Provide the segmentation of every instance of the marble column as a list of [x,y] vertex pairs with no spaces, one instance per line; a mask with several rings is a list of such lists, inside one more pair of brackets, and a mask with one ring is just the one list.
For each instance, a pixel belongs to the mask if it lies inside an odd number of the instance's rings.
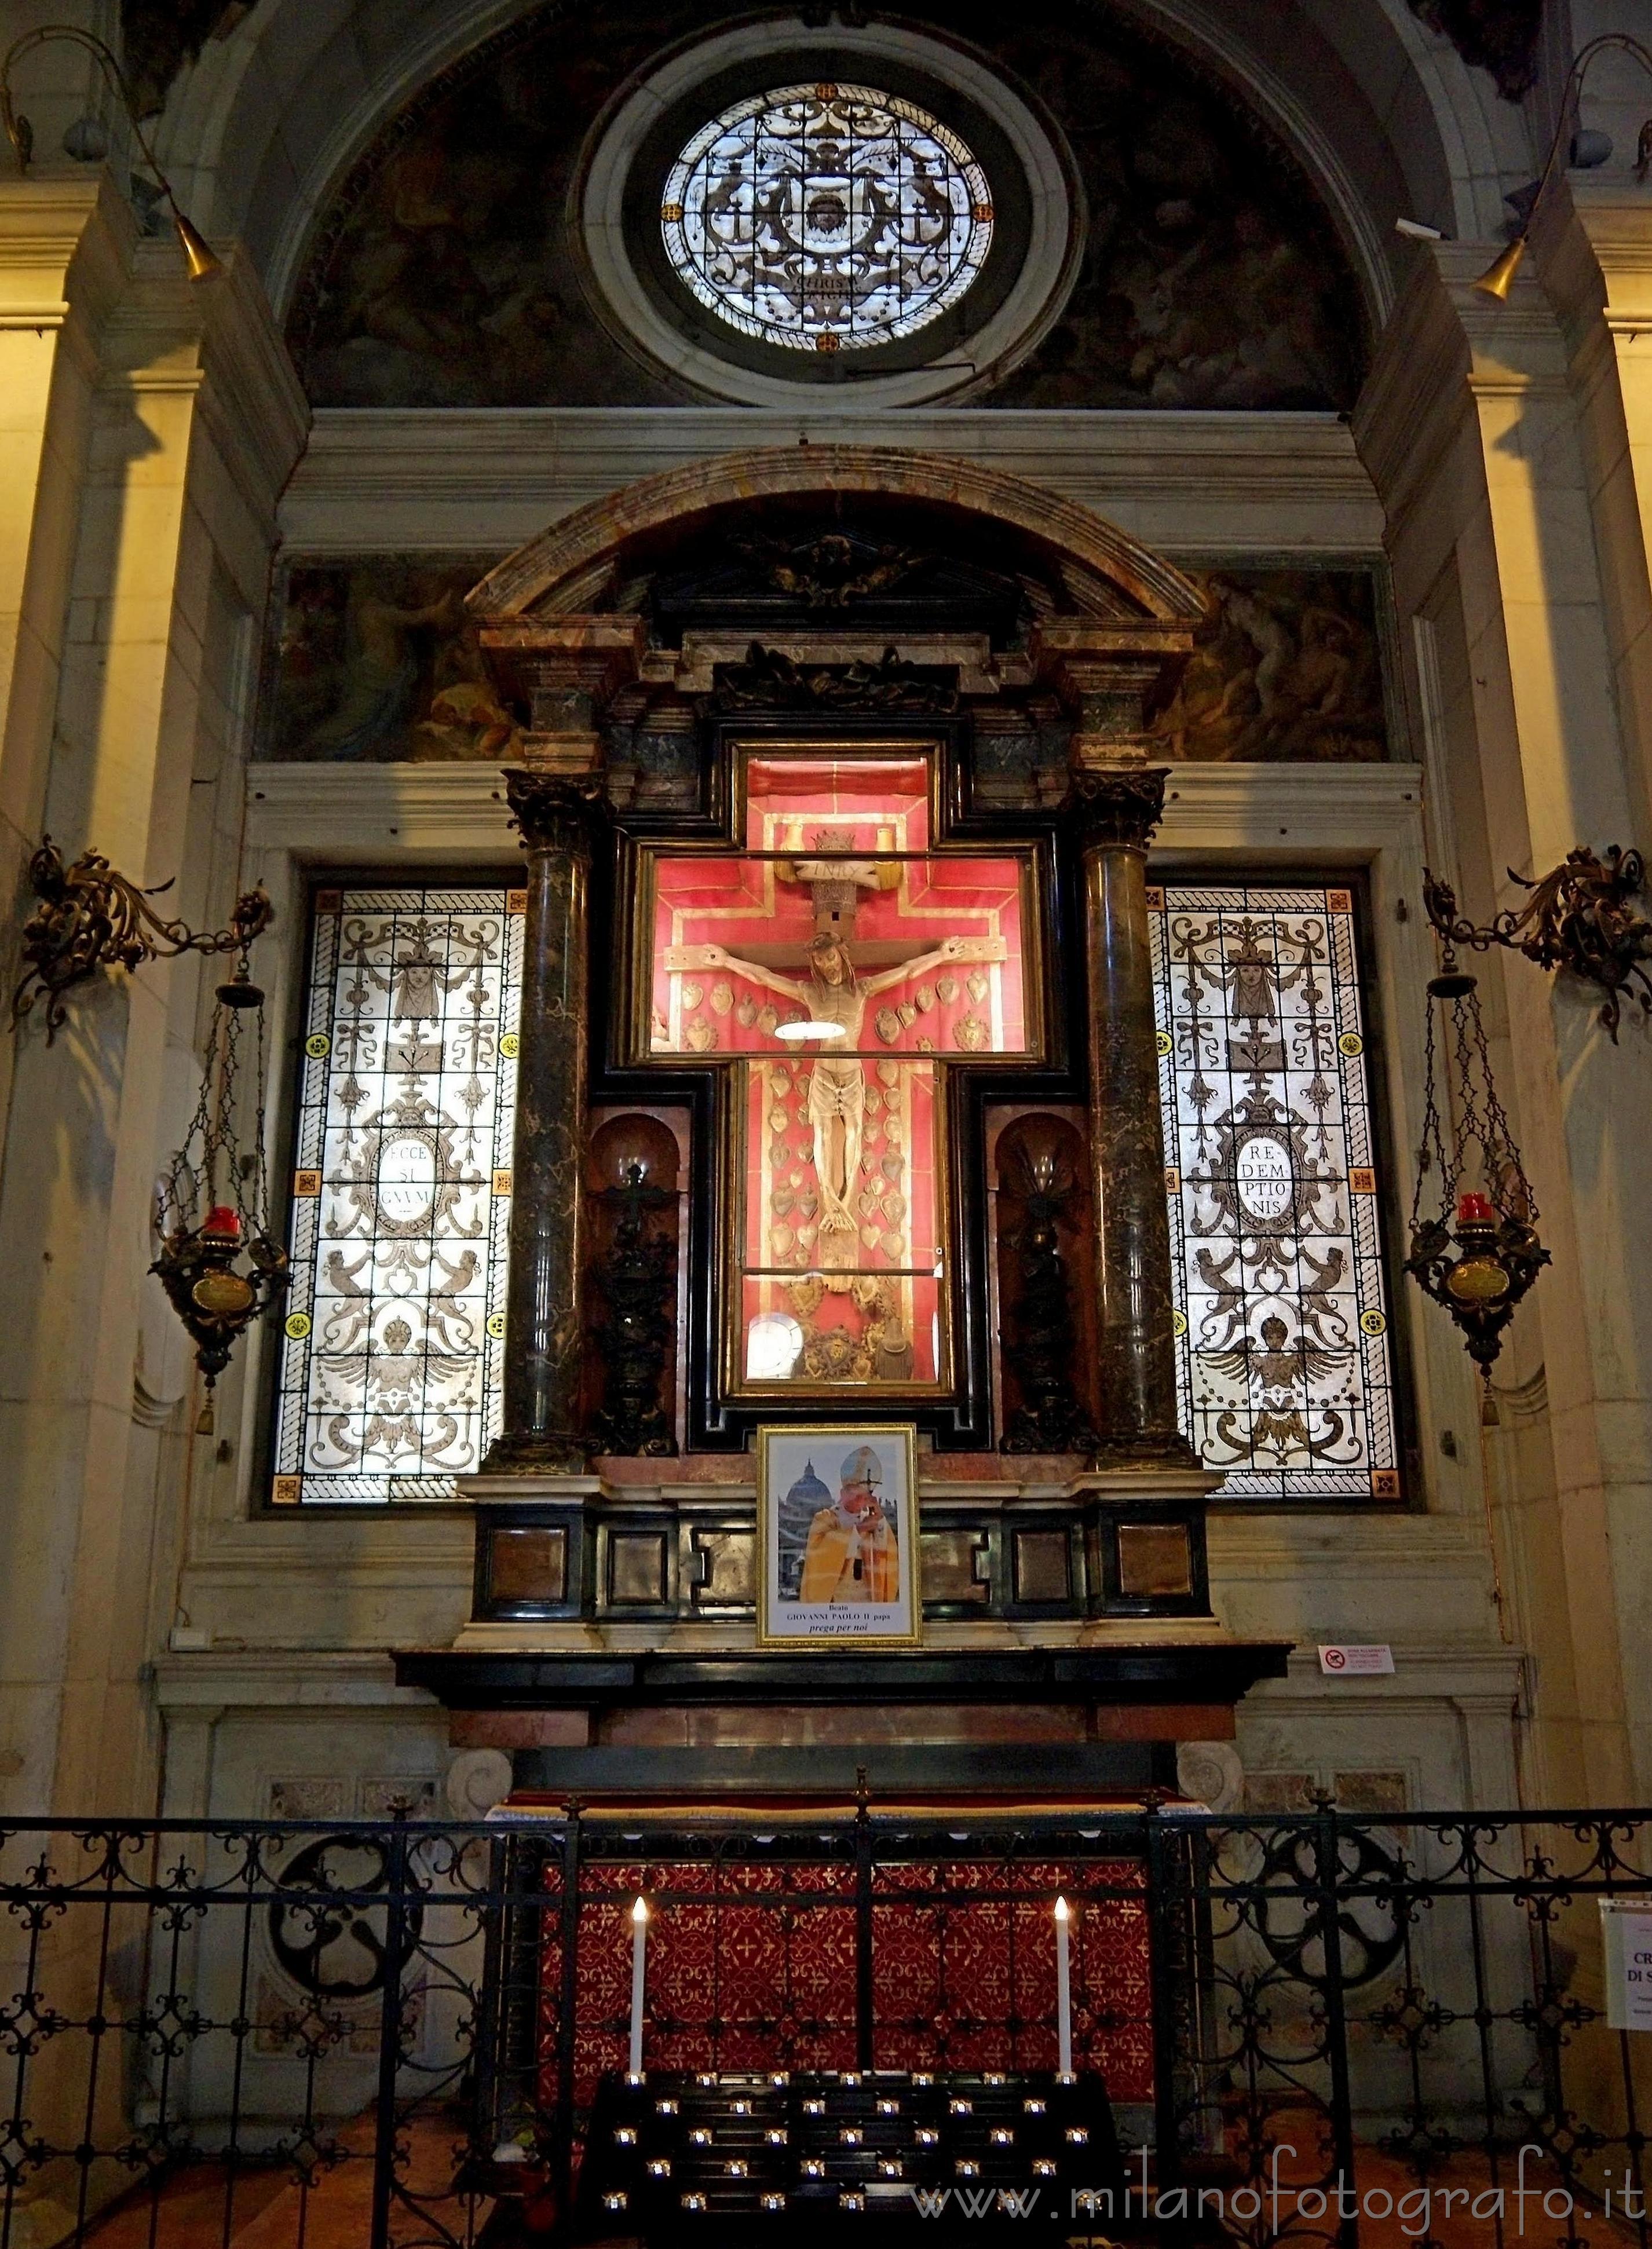
[[1194,1453],[1178,1427],[1169,1233],[1146,884],[1146,845],[1162,812],[1167,768],[1078,767],[1073,772],[1064,808],[1081,833],[1084,884],[1091,1154],[1099,1321],[1098,1459],[1106,1464],[1132,1459],[1193,1465]]
[[581,1173],[585,1125],[588,1042],[589,891],[592,849],[603,798],[600,777],[514,769],[506,774],[509,801],[526,848],[528,879],[507,1303],[503,1428],[483,1463],[484,1473],[579,1474],[588,1469],[588,1448],[577,1427],[582,1361],[582,1199]]

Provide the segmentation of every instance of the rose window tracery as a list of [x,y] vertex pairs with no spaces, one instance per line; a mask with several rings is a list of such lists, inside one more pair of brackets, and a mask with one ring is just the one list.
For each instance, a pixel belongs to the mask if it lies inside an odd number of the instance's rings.
[[666,175],[660,220],[666,253],[676,273],[703,306],[744,334],[786,348],[824,352],[884,345],[912,334],[958,302],[980,274],[993,241],[992,194],[984,169],[958,134],[914,103],[869,86],[823,83],[776,87],[732,105],[694,133]]

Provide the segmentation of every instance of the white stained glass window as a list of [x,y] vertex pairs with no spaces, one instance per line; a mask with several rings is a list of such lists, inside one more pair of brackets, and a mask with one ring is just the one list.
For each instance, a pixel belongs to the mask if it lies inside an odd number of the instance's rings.
[[451,1500],[458,1476],[476,1470],[499,1424],[525,894],[499,887],[362,887],[316,892],[296,1138],[289,1249],[293,1267],[275,1407],[272,1496],[278,1504]]
[[1174,887],[1149,891],[1170,1195],[1182,1424],[1208,1467],[1227,1474],[1222,1498],[1330,1501],[1401,1497],[1400,1441],[1379,1230],[1377,1166],[1351,891],[1332,887]]
[[740,101],[697,130],[671,169],[663,189],[661,217],[665,251],[676,273],[702,304],[742,334],[782,347],[823,352],[879,346],[915,333],[959,299],[982,271],[992,240],[992,196],[985,172],[956,134],[911,102],[867,86],[826,84],[786,86]]

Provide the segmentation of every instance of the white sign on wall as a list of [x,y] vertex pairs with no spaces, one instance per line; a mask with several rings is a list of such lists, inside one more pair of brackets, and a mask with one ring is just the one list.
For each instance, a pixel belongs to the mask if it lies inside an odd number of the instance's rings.
[[1359,1675],[1393,1675],[1395,1669],[1391,1647],[1387,1644],[1320,1644],[1318,1649],[1321,1675],[1336,1677]]
[[1603,1898],[1600,1902],[1608,2027],[1620,2030],[1652,2031],[1652,1901],[1624,1902]]

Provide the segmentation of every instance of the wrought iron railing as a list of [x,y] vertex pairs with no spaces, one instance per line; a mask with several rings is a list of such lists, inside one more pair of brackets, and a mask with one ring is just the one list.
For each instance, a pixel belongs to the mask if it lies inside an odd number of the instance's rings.
[[623,1810],[460,1826],[403,1822],[13,1823],[0,1833],[0,2249],[64,2241],[124,2244],[501,2244],[568,2232],[584,2124],[599,2084],[627,2066],[635,1895],[648,1900],[644,2067],[664,2072],[1050,2072],[1058,2059],[1053,1901],[1071,1904],[1074,2068],[1105,2079],[1126,2156],[1129,2207],[1111,2187],[1065,2215],[1106,2233],[1180,2217],[1251,2244],[1428,2239],[1646,2243],[1642,2170],[1649,2083],[1639,2035],[1607,2028],[1599,1899],[1652,1902],[1652,1813],[1343,1816],[1326,1802],[1294,1815],[1212,1816],[1167,1806],[1095,1813],[767,1809],[705,1819]]

